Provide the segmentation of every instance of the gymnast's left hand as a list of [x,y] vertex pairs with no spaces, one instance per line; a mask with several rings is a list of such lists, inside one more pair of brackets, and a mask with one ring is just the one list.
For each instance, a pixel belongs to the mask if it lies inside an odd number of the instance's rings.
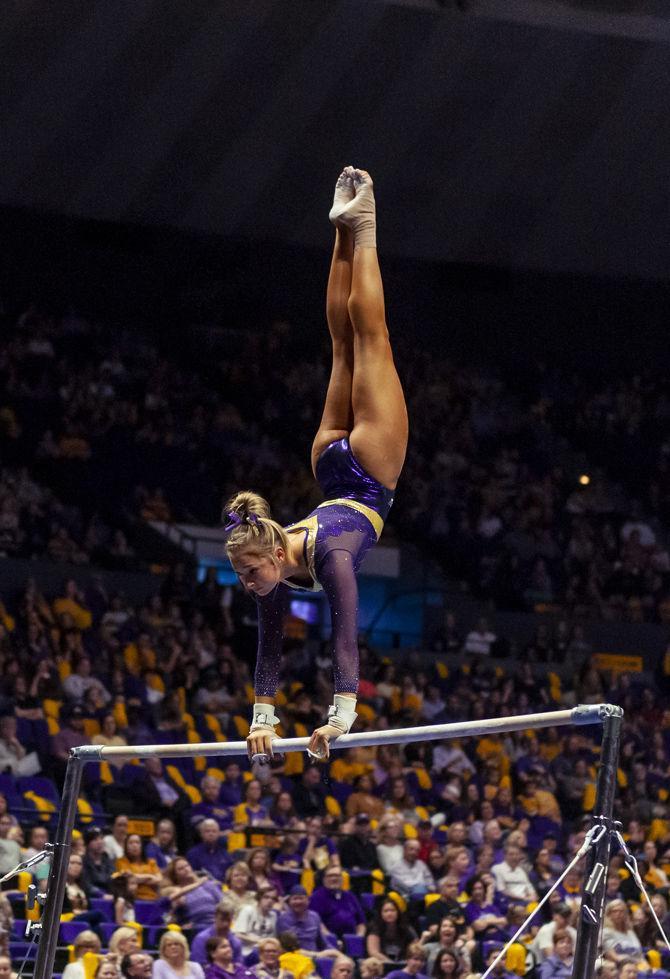
[[314,731],[311,737],[308,747],[308,751],[312,756],[324,761],[328,759],[330,751],[329,746],[330,741],[343,733],[341,729],[330,724],[326,724]]
[[255,755],[266,755],[269,759],[273,759],[272,738],[274,734],[274,729],[268,728],[260,728],[250,733],[247,738],[247,747],[249,759],[252,761]]

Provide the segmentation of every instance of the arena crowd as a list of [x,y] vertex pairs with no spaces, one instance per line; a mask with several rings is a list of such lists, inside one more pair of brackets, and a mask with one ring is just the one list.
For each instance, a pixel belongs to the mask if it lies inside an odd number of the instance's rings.
[[[459,977],[481,973],[570,864],[584,840],[594,800],[599,730],[583,728],[336,753],[328,766],[308,766],[301,755],[276,759],[268,782],[256,781],[243,759],[88,765],[68,873],[57,970],[67,978],[256,979]],[[541,626],[527,654],[494,667],[488,654],[506,641],[483,621],[469,632],[449,613],[428,658],[412,651],[389,660],[362,641],[358,730],[519,714],[580,703],[615,702],[626,709],[617,812],[658,914],[667,930],[670,862],[670,717],[663,691],[634,675],[607,676],[592,668],[580,621],[588,616],[666,622],[670,561],[664,537],[666,443],[653,437],[665,413],[664,388],[629,380],[600,392],[558,383],[546,372],[521,393],[495,373],[456,365],[400,342],[400,360],[413,418],[431,418],[430,428],[413,427],[409,459],[386,533],[426,541],[471,592],[508,609],[558,608],[566,613],[553,633]],[[306,460],[325,385],[325,368],[305,370],[299,335],[284,322],[249,337],[218,362],[202,363],[191,353],[179,360],[139,331],[110,332],[74,314],[56,317],[32,305],[4,322],[0,348],[0,550],[4,556],[133,571],[153,562],[142,528],[148,519],[216,520],[221,499],[248,483],[268,494],[278,519],[286,522],[318,503]],[[253,602],[237,587],[221,587],[213,571],[199,584],[187,564],[175,564],[145,604],[135,605],[94,577],[86,587],[69,577],[53,595],[29,579],[18,592],[0,591],[0,876],[40,851],[53,835],[68,750],[83,744],[124,745],[244,739],[248,730],[256,638]],[[607,911],[598,976],[619,979],[670,967],[660,936],[620,852],[613,852],[607,880]],[[571,974],[583,864],[576,863],[494,973],[560,979]],[[284,735],[305,735],[318,723],[331,699],[329,646],[311,650],[298,634],[286,640],[279,707]],[[7,881],[0,905],[0,977],[12,974],[25,954],[26,887],[46,888],[49,860]],[[650,432],[645,464],[655,475],[650,494],[617,479],[594,435],[604,417],[613,434]],[[460,655],[458,669],[440,661],[441,652]],[[572,669],[550,672],[557,660]]]

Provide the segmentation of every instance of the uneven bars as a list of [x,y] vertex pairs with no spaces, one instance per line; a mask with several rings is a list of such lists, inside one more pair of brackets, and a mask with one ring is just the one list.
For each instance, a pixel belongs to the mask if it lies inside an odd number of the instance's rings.
[[[581,705],[565,710],[472,721],[341,735],[331,742],[331,749],[341,749],[451,739],[491,733],[501,733],[560,726],[601,724],[616,708],[606,704]],[[245,741],[189,744],[160,744],[126,747],[116,747],[89,745],[73,748],[70,754],[85,763],[152,757],[244,756],[248,753]],[[278,753],[307,750],[310,738],[305,737],[273,740],[273,750]]]

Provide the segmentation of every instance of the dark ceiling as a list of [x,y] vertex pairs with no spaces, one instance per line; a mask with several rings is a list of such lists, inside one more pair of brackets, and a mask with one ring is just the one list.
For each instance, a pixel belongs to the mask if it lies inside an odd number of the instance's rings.
[[72,0],[66,4],[29,0],[5,0],[0,35],[3,82],[0,93],[0,202],[117,221],[186,227],[224,234],[323,245],[329,241],[327,214],[331,186],[340,168],[350,162],[370,168],[376,179],[381,211],[380,243],[399,256],[550,270],[668,278],[670,259],[668,222],[670,47],[665,43],[588,30],[554,28],[460,11],[454,5],[423,7],[349,0]]

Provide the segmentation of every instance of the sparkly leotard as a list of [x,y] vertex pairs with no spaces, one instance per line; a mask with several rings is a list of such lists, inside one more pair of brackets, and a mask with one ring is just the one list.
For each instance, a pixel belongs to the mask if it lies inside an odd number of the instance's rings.
[[319,457],[316,468],[316,478],[327,499],[303,520],[286,528],[288,534],[304,533],[303,556],[312,581],[307,585],[284,580],[268,596],[256,596],[259,616],[258,651],[255,678],[256,696],[274,697],[278,686],[283,634],[283,620],[291,588],[309,591],[323,590],[329,602],[331,613],[335,693],[357,693],[359,674],[357,635],[358,631],[358,590],[355,576],[366,553],[378,540],[393,500],[393,492],[374,480],[362,467],[353,455],[347,437],[329,444]]

